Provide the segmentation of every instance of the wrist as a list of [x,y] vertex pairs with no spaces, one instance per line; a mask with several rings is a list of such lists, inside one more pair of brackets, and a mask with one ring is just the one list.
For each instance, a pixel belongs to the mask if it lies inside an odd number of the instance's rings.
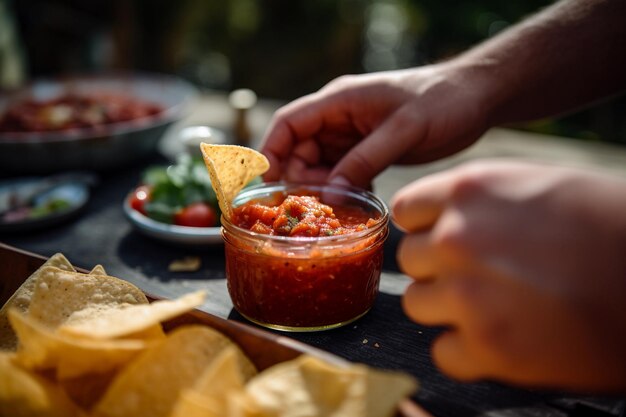
[[499,69],[496,61],[487,59],[476,59],[462,55],[450,61],[441,64],[445,73],[447,78],[459,88],[463,89],[472,96],[472,101],[475,106],[473,110],[479,110],[487,129],[502,123],[501,117],[498,112],[499,104],[505,101],[504,92],[506,91],[502,86],[498,76]]

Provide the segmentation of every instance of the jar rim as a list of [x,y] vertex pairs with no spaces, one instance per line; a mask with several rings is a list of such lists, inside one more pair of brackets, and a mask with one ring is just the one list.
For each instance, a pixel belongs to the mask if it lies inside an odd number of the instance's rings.
[[244,189],[236,197],[232,204],[235,208],[238,200],[248,199],[239,203],[241,204],[252,199],[251,195],[261,192],[268,192],[274,190],[275,192],[302,189],[319,192],[335,192],[365,202],[380,214],[374,225],[363,230],[339,235],[323,236],[287,236],[263,234],[240,227],[232,223],[222,215],[221,220],[222,228],[231,232],[235,232],[240,236],[252,239],[285,244],[310,244],[314,243],[327,244],[334,244],[353,241],[370,236],[377,233],[388,225],[389,219],[389,211],[386,204],[372,192],[357,187],[331,184],[310,184],[280,181],[276,182],[261,183]]

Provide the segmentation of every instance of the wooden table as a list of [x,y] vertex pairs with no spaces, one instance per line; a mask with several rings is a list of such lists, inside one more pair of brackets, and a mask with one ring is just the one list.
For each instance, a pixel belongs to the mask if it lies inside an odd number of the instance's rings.
[[[413,399],[435,416],[605,416],[618,415],[623,404],[619,399],[574,395],[569,393],[526,390],[492,382],[461,384],[442,375],[434,366],[430,358],[429,347],[439,329],[420,326],[408,320],[401,311],[400,298],[410,279],[400,273],[395,262],[395,248],[402,234],[393,228],[385,249],[385,260],[379,296],[373,308],[365,317],[350,325],[332,331],[285,335],[351,360],[379,367],[406,371],[420,379],[422,388]],[[72,222],[42,231],[0,236],[1,242],[47,256],[61,251],[77,266],[89,269],[95,264],[102,263],[110,274],[127,279],[146,291],[162,297],[173,297],[198,289],[209,289],[209,297],[201,309],[221,317],[244,321],[233,309],[226,289],[223,249],[221,245],[206,247],[188,247],[172,246],[149,239],[134,231],[123,215],[122,202],[127,192],[136,184],[143,169],[151,163],[167,163],[161,155],[139,165],[103,175],[85,212]],[[387,202],[395,191],[410,181],[432,172],[478,157],[509,157],[564,162],[612,170],[621,175],[626,174],[626,149],[606,145],[587,143],[497,129],[490,132],[474,147],[452,158],[419,167],[389,169],[375,180],[375,191]],[[163,138],[161,152],[171,156],[181,147],[176,141],[176,133],[182,125],[205,124],[230,130],[232,114],[222,94],[207,94],[196,104],[190,117],[174,128]],[[250,113],[250,124],[257,143],[273,112],[280,103],[263,99]],[[169,262],[189,255],[199,256],[202,261],[201,270],[191,273],[168,272]]]

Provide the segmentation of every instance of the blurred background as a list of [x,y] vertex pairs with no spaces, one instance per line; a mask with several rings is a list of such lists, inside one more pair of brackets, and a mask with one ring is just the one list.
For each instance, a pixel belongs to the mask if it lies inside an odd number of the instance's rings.
[[[459,0],[442,2],[435,0],[177,0],[0,0],[0,88],[8,90],[37,77],[71,73],[118,70],[139,70],[175,74],[190,81],[202,90],[227,92],[238,88],[250,88],[262,97],[289,100],[314,91],[338,75],[404,68],[431,63],[453,55],[495,34],[552,2],[545,0]],[[626,143],[626,98],[615,99],[566,117],[539,121],[514,128],[587,140]]]

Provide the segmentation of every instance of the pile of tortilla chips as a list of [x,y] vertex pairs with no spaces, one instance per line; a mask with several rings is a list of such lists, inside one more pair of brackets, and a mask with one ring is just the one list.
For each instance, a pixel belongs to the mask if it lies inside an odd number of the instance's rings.
[[397,402],[415,390],[416,384],[412,378],[401,374],[375,371],[361,365],[346,367],[334,366],[308,355],[277,365],[259,373],[240,348],[224,335],[206,326],[196,325],[181,326],[165,335],[161,323],[201,305],[206,295],[202,292],[192,293],[175,300],[149,303],[144,294],[130,283],[107,275],[100,265],[87,274],[76,272],[64,256],[57,253],[26,281],[0,311],[0,416],[22,417],[39,416],[83,416],[106,417],[139,416],[205,417],[300,416],[393,416]]

